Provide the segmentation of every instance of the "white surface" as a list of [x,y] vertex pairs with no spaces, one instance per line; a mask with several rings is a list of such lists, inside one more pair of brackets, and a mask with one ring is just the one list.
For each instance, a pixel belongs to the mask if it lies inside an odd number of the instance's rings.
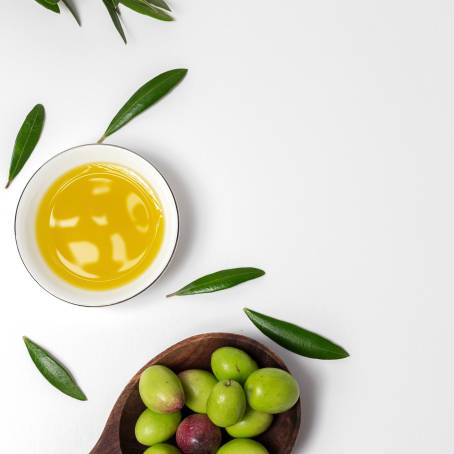
[[[162,275],[174,253],[178,236],[178,213],[175,199],[169,185],[152,164],[136,154],[126,149],[106,144],[90,144],[76,147],[63,152],[48,161],[32,176],[19,200],[15,221],[15,233],[19,253],[27,269],[36,281],[51,294],[67,302],[83,306],[103,306],[124,302],[148,288]],[[75,287],[59,278],[48,266],[42,257],[36,242],[35,221],[40,202],[56,178],[75,168],[91,162],[103,162],[121,166],[134,172],[136,176],[151,188],[161,205],[165,221],[163,240],[158,254],[143,274],[131,282],[119,288],[102,291],[90,291]]]
[[[270,345],[240,313],[244,305],[297,322],[337,340],[351,352],[351,359],[337,362],[305,361],[276,347],[303,384],[305,423],[296,453],[315,454],[453,453],[452,416],[454,409],[453,326],[454,218],[452,213],[454,129],[454,2],[446,0],[343,0],[274,2],[254,0],[241,3],[173,0],[178,22],[164,24],[124,11],[130,44],[124,47],[99,1],[78,0],[85,25],[80,31],[68,16],[54,16],[28,0],[19,0],[2,9],[0,93],[0,166],[5,181],[15,134],[27,111],[37,102],[44,102],[49,116],[42,140],[27,166],[8,191],[0,191],[1,216],[0,233],[2,292],[1,327],[2,453],[86,454],[97,440],[110,409],[129,377],[155,354],[176,341],[196,333],[221,330],[248,334]],[[170,269],[154,288],[131,302],[100,310],[75,307],[52,298],[34,283],[20,262],[13,239],[13,214],[23,184],[44,161],[63,149],[96,140],[126,98],[141,84],[163,70],[188,66],[188,77],[170,97],[113,136],[111,142],[136,150],[153,161],[169,180],[182,209],[182,242]],[[25,334],[53,350],[72,370],[90,399],[86,404],[74,401],[52,389],[36,372],[20,339]],[[216,295],[166,300],[164,295],[206,272],[237,265],[258,265],[267,271],[267,277]]]

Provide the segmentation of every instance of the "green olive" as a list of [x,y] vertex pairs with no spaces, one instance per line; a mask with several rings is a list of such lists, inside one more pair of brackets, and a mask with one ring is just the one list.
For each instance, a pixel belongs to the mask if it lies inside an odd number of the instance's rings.
[[146,409],[139,417],[135,426],[135,435],[137,440],[142,444],[146,446],[151,446],[165,441],[172,437],[175,433],[181,420],[181,413],[179,412],[168,414],[157,414],[148,409]]
[[243,384],[251,373],[258,369],[257,363],[245,352],[239,349],[232,347],[222,347],[213,352],[211,359],[211,367],[215,376],[219,380],[226,380],[231,379]]
[[234,439],[222,446],[217,452],[217,454],[269,454],[268,450],[261,444],[256,441],[248,439]]
[[194,369],[181,372],[178,376],[183,386],[186,400],[186,406],[191,410],[197,413],[206,414],[207,410],[207,402],[210,394],[213,388],[217,383],[217,381],[213,374],[204,370]]
[[184,406],[185,400],[184,391],[181,383],[176,374],[167,367],[159,365],[155,365],[146,369],[141,375],[139,383],[139,392],[143,402],[149,409],[156,413],[165,414],[179,411]]
[[254,410],[252,408],[248,408],[245,414],[241,420],[232,426],[226,428],[227,433],[234,438],[252,438],[257,436],[266,431],[270,426],[273,419],[272,415]]
[[207,403],[207,415],[214,424],[220,427],[227,427],[237,423],[244,415],[246,408],[246,400],[244,392],[240,384],[233,380],[225,380],[216,384],[212,390]]
[[267,413],[275,414],[284,412],[291,408],[298,400],[300,393],[299,386],[296,380],[287,372],[281,369],[273,368],[264,368],[256,371],[250,375],[245,384],[245,389],[249,405],[255,410]]
[[144,454],[181,454],[180,450],[174,446],[169,444],[157,444],[145,450]]

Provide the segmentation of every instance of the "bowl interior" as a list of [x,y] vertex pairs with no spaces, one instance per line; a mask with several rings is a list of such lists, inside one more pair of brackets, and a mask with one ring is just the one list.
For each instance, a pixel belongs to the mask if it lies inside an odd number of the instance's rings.
[[[152,360],[134,376],[122,395],[125,399],[119,399],[124,405],[121,412],[120,427],[119,433],[121,450],[122,454],[142,454],[145,448],[136,441],[134,433],[135,422],[145,407],[141,400],[138,390],[138,384],[142,371],[151,365],[156,364],[165,365],[177,373],[187,369],[196,368],[210,370],[210,360],[212,352],[220,347],[231,346],[239,348],[250,354],[257,362],[260,367],[276,367],[288,370],[283,361],[276,355],[263,345],[247,337],[228,333],[212,333],[195,336],[185,340],[171,347]],[[299,431],[301,415],[300,400],[292,409],[275,417],[272,425],[268,431],[256,438],[269,450],[270,454],[289,454],[293,448]]]
[[[127,150],[116,146],[95,144],[77,147],[61,153],[48,161],[35,173],[26,186],[19,201],[16,215],[15,226],[16,240],[19,253],[27,269],[35,280],[50,293],[63,300],[75,304],[87,306],[103,306],[124,301],[138,294],[152,284],[162,273],[170,261],[176,246],[178,235],[178,214],[175,200],[167,183],[160,173],[147,161],[138,155]],[[107,162],[121,166],[133,171],[146,181],[154,190],[161,203],[165,220],[164,238],[161,247],[157,256],[145,272],[133,281],[121,287],[103,291],[91,291],[75,287],[64,281],[52,272],[47,265],[39,252],[35,236],[35,222],[37,210],[42,199],[52,182],[61,175],[74,168],[90,162]]]

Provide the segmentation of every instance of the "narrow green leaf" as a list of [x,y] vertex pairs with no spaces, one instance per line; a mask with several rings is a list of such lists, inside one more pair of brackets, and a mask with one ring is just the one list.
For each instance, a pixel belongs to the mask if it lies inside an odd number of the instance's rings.
[[136,12],[159,20],[166,21],[173,21],[174,19],[173,17],[162,9],[156,7],[152,4],[151,0],[120,0],[120,3]]
[[87,399],[85,395],[66,368],[61,364],[44,349],[25,336],[23,339],[32,360],[37,368],[46,379],[51,384],[65,394],[69,396],[82,401],[86,401]]
[[253,279],[263,276],[266,273],[262,270],[248,267],[249,268],[238,268],[219,271],[200,278],[192,282],[174,293],[168,295],[166,297],[190,295],[204,293],[209,293],[227,289]]
[[79,26],[81,26],[81,22],[80,17],[76,8],[72,1],[73,0],[62,0],[62,2],[66,7],[74,18]]
[[8,181],[6,187],[8,187],[21,170],[29,158],[38,143],[44,125],[45,115],[45,110],[42,104],[37,104],[27,116],[19,131],[16,139],[11,162]]
[[50,0],[34,0],[38,3],[48,9],[56,13],[60,13],[60,9],[57,3],[59,2],[57,0],[57,2]]
[[156,7],[169,11],[171,11],[171,9],[167,3],[163,0],[142,0]]
[[281,346],[293,352],[306,357],[318,359],[329,360],[343,359],[349,356],[346,350],[327,339],[315,333],[311,332],[291,323],[276,319],[246,308],[244,310],[246,314],[252,322],[261,332]]
[[118,32],[122,38],[125,44],[127,44],[127,40],[120,20],[118,10],[116,5],[113,0],[103,0],[104,5],[105,5],[114,24]]
[[[163,0],[137,0],[137,2],[151,6],[152,6],[163,9],[168,11],[172,11],[171,10],[168,4]],[[115,1],[117,5],[122,1],[120,0],[113,0]]]
[[101,143],[109,136],[118,130],[138,115],[150,107],[167,94],[183,80],[187,73],[188,69],[174,69],[161,74],[151,80],[144,85],[137,91],[133,95],[121,109],[113,119],[104,134],[98,142]]

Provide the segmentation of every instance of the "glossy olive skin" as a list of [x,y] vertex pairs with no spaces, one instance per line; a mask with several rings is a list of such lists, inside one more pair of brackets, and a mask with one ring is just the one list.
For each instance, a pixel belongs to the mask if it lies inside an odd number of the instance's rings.
[[276,414],[284,412],[293,407],[299,398],[300,392],[298,382],[287,372],[281,369],[273,368],[264,368],[256,371],[250,375],[246,382],[245,387],[248,403],[254,410],[260,411],[265,413]]
[[136,423],[135,430],[135,435],[138,442],[146,446],[151,446],[155,444],[164,442],[173,436],[176,432],[181,419],[181,413],[179,412],[168,414],[157,414],[148,409],[146,409],[139,417]]
[[227,427],[237,423],[243,416],[246,410],[246,398],[243,389],[239,383],[233,380],[224,380],[215,385],[208,400],[207,407],[207,412],[208,416],[214,424],[220,427]]
[[257,363],[245,352],[239,349],[232,347],[221,347],[213,352],[211,359],[211,367],[216,378],[221,381],[231,379],[243,384],[251,373],[258,369]]
[[273,420],[273,416],[270,414],[256,411],[249,407],[242,419],[232,426],[226,428],[227,433],[234,438],[253,438],[265,432],[270,426]]
[[147,407],[155,413],[166,414],[179,411],[184,406],[185,400],[183,387],[177,375],[167,367],[159,365],[153,365],[145,370],[140,377],[139,386],[139,392],[142,400]]
[[179,449],[172,445],[162,443],[164,444],[158,444],[151,447],[145,450],[143,454],[181,454],[181,452]]
[[207,371],[198,369],[192,369],[181,372],[178,376],[183,386],[186,400],[186,405],[188,408],[196,413],[206,414],[207,410],[207,402],[213,388],[217,383],[217,381],[213,374]]
[[217,452],[217,454],[269,454],[268,450],[264,446],[258,442],[254,440],[246,439],[234,439],[222,446]]
[[222,437],[221,430],[212,423],[206,415],[198,414],[193,414],[184,419],[179,426],[176,435],[177,444],[183,453],[184,454],[215,454],[221,443]]

